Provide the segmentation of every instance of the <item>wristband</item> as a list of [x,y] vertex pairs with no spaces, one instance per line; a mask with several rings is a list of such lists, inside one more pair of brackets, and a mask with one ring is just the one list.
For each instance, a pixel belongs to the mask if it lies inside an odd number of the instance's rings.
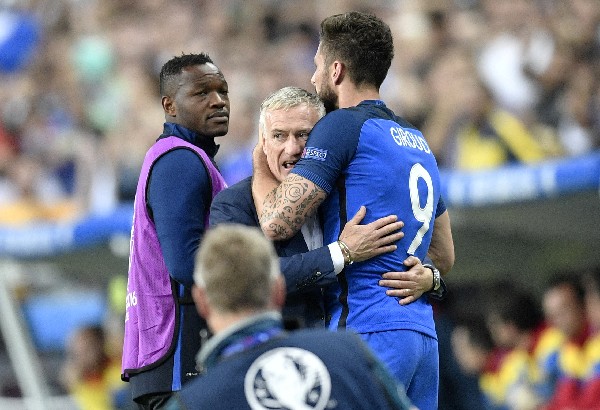
[[350,250],[346,244],[341,240],[338,240],[337,242],[341,250],[344,257],[344,262],[345,266],[350,265],[354,262],[351,255]]
[[423,266],[432,270],[433,274],[433,286],[431,290],[431,292],[437,292],[438,290],[441,286],[441,276],[439,270],[437,269],[432,265],[428,264],[424,264]]

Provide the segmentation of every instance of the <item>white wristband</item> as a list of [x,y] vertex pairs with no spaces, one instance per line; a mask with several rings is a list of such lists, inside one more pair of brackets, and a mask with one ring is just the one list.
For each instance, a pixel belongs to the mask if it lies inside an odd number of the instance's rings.
[[334,270],[336,275],[340,273],[343,269],[345,265],[344,257],[340,248],[336,241],[328,245],[330,253],[331,258],[334,266]]

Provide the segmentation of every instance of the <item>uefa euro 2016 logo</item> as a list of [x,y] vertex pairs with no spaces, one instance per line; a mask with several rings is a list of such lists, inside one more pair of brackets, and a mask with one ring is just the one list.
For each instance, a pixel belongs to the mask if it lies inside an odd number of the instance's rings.
[[267,352],[258,357],[250,367],[245,377],[244,387],[246,399],[252,410],[272,410],[279,409],[302,410],[323,410],[328,407],[331,391],[331,380],[329,372],[323,362],[313,353],[303,349],[292,347],[282,347]]
[[302,158],[307,158],[321,161],[325,161],[327,157],[327,150],[313,147],[305,147],[302,154]]

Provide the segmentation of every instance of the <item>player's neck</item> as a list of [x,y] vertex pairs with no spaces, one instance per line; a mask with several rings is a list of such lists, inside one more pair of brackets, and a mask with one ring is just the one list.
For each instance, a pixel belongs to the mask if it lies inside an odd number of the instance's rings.
[[214,334],[217,334],[254,316],[262,312],[260,312],[253,309],[245,309],[238,312],[224,312],[214,311],[210,317],[206,318],[209,326]]
[[361,102],[367,100],[380,100],[380,94],[378,90],[372,87],[367,87],[357,88],[353,85],[348,86],[341,86],[339,90],[338,99],[338,104],[339,108],[345,108],[352,107],[357,105]]

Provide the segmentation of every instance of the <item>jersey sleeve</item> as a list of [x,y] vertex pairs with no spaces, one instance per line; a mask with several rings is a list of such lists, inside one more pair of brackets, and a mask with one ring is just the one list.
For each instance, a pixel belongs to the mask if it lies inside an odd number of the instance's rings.
[[329,113],[316,124],[310,134],[301,159],[290,172],[301,176],[313,182],[328,194],[330,193],[342,172],[350,162],[356,151],[360,134],[360,125],[348,110],[342,109]]
[[443,198],[440,196],[436,210],[435,217],[436,218],[443,214],[445,211],[446,213],[447,208],[444,201],[443,202]]

